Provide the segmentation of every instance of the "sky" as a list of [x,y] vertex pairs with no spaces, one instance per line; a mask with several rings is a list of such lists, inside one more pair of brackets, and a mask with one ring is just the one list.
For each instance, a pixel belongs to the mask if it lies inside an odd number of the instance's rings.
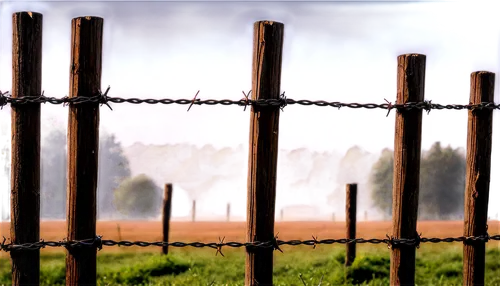
[[[108,95],[119,97],[190,99],[200,90],[199,99],[242,99],[242,91],[251,90],[253,23],[259,20],[271,20],[283,23],[285,27],[281,88],[288,98],[365,103],[385,103],[384,99],[394,102],[396,97],[397,56],[406,53],[421,53],[427,56],[425,90],[425,99],[442,104],[467,104],[469,100],[470,74],[475,71],[485,70],[497,73],[499,69],[500,4],[484,1],[401,2],[397,1],[290,2],[238,1],[117,2],[113,1],[1,1],[0,9],[0,91],[11,90],[12,13],[19,11],[32,11],[43,13],[43,89],[46,96],[62,97],[68,95],[69,85],[70,40],[71,19],[80,16],[98,16],[104,18],[102,89],[111,88]],[[193,106],[188,113],[186,105],[136,105],[124,103],[101,108],[100,128],[113,133],[127,147],[138,141],[145,144],[189,143],[200,146],[211,144],[218,148],[248,145],[249,111],[237,106]],[[280,116],[279,145],[285,149],[307,148],[312,150],[345,152],[350,146],[357,145],[372,153],[394,145],[394,111],[387,118],[385,110],[355,109],[292,105],[286,107]],[[466,147],[467,110],[435,110],[423,115],[422,148],[427,149],[436,141],[455,147]],[[499,125],[494,123],[490,207],[490,214],[499,213],[500,181],[493,175],[500,172]],[[67,106],[44,104],[42,111],[42,137],[54,126],[67,127]],[[8,107],[0,111],[2,129],[11,124]],[[494,121],[498,120],[498,111],[494,111]]]

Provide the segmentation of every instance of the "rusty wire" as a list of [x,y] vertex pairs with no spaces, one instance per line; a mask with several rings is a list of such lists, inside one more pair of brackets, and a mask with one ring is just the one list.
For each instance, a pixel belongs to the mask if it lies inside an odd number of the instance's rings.
[[108,103],[155,104],[170,104],[189,105],[188,112],[193,105],[234,105],[247,107],[248,106],[271,106],[283,108],[288,105],[294,105],[328,107],[340,108],[345,107],[357,109],[361,108],[372,109],[384,109],[388,110],[387,116],[392,109],[399,111],[417,109],[424,110],[428,113],[434,109],[440,110],[445,109],[461,110],[465,109],[469,110],[486,109],[500,109],[500,104],[495,104],[492,102],[484,102],[477,104],[435,104],[430,100],[426,100],[422,102],[410,102],[403,104],[395,104],[385,99],[386,103],[377,104],[375,103],[344,103],[336,101],[329,102],[322,100],[296,100],[285,97],[284,92],[280,95],[278,99],[265,99],[253,100],[249,98],[251,91],[247,93],[243,92],[244,98],[237,100],[224,99],[218,100],[210,99],[202,100],[198,98],[199,90],[193,99],[150,99],[111,97],[107,95],[110,87],[104,93],[100,92],[96,95],[89,97],[82,96],[69,98],[68,96],[61,98],[47,97],[42,94],[38,96],[26,96],[14,98],[8,92],[0,93],[0,109],[7,104],[12,104],[17,105],[33,103],[70,104],[94,103],[105,104],[111,109]]
[[96,248],[100,251],[103,246],[133,246],[146,247],[153,246],[192,247],[199,248],[208,247],[216,250],[216,256],[219,252],[223,257],[222,250],[223,246],[238,248],[244,247],[251,248],[270,248],[281,251],[280,246],[285,245],[293,246],[304,245],[313,246],[315,249],[317,245],[326,244],[368,243],[371,244],[386,244],[388,248],[393,248],[403,246],[413,246],[418,248],[421,243],[461,242],[467,243],[486,242],[490,240],[500,241],[500,235],[495,235],[491,236],[487,234],[482,236],[468,236],[437,238],[426,238],[419,235],[415,238],[410,239],[389,237],[388,235],[383,239],[372,238],[372,239],[357,238],[353,239],[327,239],[319,240],[313,236],[311,240],[291,240],[285,241],[277,239],[277,236],[272,240],[264,242],[224,242],[224,238],[220,239],[218,243],[214,242],[209,243],[197,242],[171,242],[169,243],[161,241],[156,242],[134,241],[124,241],[104,240],[101,235],[90,239],[78,240],[46,241],[42,240],[34,243],[27,243],[19,244],[7,243],[5,236],[0,246],[0,250],[7,252],[21,250],[35,250],[47,247],[86,248]]

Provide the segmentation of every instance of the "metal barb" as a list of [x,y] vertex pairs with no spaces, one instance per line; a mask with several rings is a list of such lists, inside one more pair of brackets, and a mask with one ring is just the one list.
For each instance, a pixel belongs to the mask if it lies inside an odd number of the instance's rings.
[[189,111],[194,103],[196,102],[194,101],[199,101],[199,99],[197,99],[198,93],[199,95],[200,90],[198,90],[198,91],[192,100],[190,105],[187,111]]

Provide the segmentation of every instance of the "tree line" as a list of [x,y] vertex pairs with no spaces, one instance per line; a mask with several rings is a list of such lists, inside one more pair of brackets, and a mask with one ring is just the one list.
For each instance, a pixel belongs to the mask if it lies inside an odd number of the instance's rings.
[[[123,153],[123,148],[113,134],[102,133],[99,138],[98,161],[97,212],[97,219],[104,219],[150,218],[160,214],[162,194],[160,187],[155,184],[152,179],[143,174],[133,177],[132,178],[128,160]],[[66,215],[67,183],[67,147],[65,131],[60,129],[52,129],[42,142],[41,155],[41,178],[40,189],[41,197],[40,214],[42,219],[64,219]]]
[[[100,137],[98,154],[99,158],[97,197],[97,219],[109,219],[150,218],[159,216],[163,196],[161,188],[150,178],[142,173],[132,178],[128,160],[124,154],[122,147],[113,134],[102,133]],[[449,146],[443,148],[439,142],[435,142],[430,149],[422,152],[420,175],[419,206],[418,213],[419,219],[457,219],[463,217],[465,182],[465,157],[464,150],[459,148],[454,149]],[[42,140],[41,161],[41,219],[65,219],[66,215],[67,181],[67,159],[66,134],[64,130],[54,129]],[[368,183],[361,185],[371,190],[371,204],[384,214],[386,219],[391,217],[392,211],[392,190],[394,166],[393,150],[384,149],[375,163],[371,167]],[[352,147],[341,163],[343,172],[338,179],[356,180],[350,173],[357,173],[350,165],[363,165],[368,162],[360,161],[360,157],[367,156],[360,149]],[[7,174],[10,170],[6,167],[3,171]]]
[[[420,170],[418,219],[434,219],[438,220],[449,219],[457,219],[462,218],[464,207],[465,177],[465,169],[466,161],[464,151],[461,147],[454,149],[449,146],[443,148],[439,142],[435,142],[430,149],[422,153]],[[373,165],[370,179],[372,190],[371,196],[375,207],[384,213],[386,217],[391,217],[392,211],[392,202],[394,162],[393,151],[389,149],[384,149],[381,154],[377,162]]]

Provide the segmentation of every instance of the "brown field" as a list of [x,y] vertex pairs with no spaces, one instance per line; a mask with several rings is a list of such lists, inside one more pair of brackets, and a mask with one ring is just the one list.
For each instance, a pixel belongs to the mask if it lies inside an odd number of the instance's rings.
[[[246,222],[179,222],[173,221],[170,225],[170,241],[195,242],[217,242],[219,238],[225,237],[225,242],[232,241],[242,242],[246,240]],[[102,235],[104,239],[136,241],[162,241],[160,221],[98,221],[97,226],[97,234]],[[275,229],[279,236],[279,239],[286,240],[298,239],[303,240],[311,239],[314,234],[318,239],[337,238],[345,238],[345,222],[306,222],[276,222]],[[418,221],[418,230],[424,237],[450,237],[461,236],[463,232],[463,221]],[[357,222],[357,238],[385,238],[386,234],[391,234],[391,221],[382,222]],[[41,237],[48,241],[60,241],[65,237],[66,225],[64,221],[41,221]],[[489,235],[499,234],[499,221],[489,221]],[[10,237],[9,223],[2,222],[0,226],[0,236]],[[106,247],[107,252],[118,247]],[[156,247],[139,248],[146,251]],[[56,250],[61,248],[48,247],[44,251],[49,249]],[[120,229],[119,235],[118,225]]]

